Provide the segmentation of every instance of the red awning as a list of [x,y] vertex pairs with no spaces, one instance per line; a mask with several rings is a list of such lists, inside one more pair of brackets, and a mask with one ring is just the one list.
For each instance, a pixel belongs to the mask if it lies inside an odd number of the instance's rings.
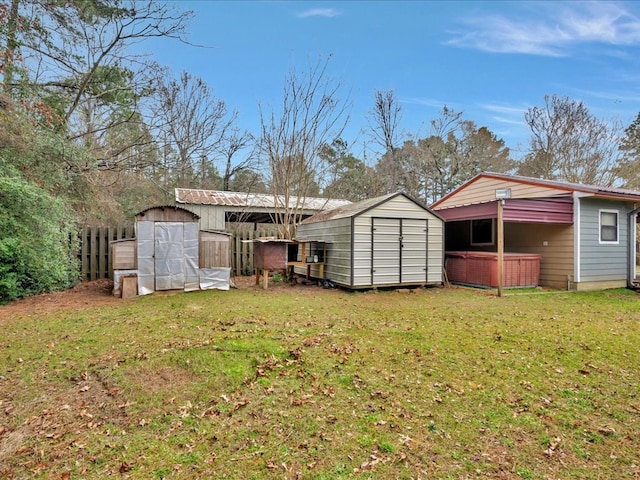
[[[527,199],[506,199],[503,211],[503,218],[505,222],[526,223],[569,224],[573,224],[573,200],[571,196],[560,196],[556,197]],[[497,218],[497,201],[436,210],[436,213],[447,221],[455,221]]]

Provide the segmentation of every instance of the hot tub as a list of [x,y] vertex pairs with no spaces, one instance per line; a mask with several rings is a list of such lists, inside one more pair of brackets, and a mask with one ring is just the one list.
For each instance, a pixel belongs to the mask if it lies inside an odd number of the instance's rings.
[[[476,286],[498,288],[498,254],[493,252],[451,251],[446,253],[446,273],[450,282]],[[534,254],[512,253],[504,253],[503,258],[504,265],[503,276],[503,287],[537,287],[539,282],[540,264],[541,256]]]

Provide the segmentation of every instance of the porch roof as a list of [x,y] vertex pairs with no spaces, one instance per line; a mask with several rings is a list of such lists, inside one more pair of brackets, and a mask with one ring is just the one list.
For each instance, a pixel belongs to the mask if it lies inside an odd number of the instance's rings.
[[[573,200],[571,195],[559,195],[561,196],[530,199],[504,199],[503,218],[504,222],[523,223],[573,224]],[[498,218],[498,199],[494,201],[438,210],[438,214],[447,221],[454,221],[473,220],[491,218]]]

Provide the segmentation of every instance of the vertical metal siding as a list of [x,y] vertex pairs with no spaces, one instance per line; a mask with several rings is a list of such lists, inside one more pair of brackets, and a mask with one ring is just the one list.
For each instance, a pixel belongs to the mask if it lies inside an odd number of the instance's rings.
[[149,294],[155,291],[155,263],[154,259],[155,241],[154,221],[136,221],[136,235],[137,247],[136,252],[137,256],[138,276],[138,293],[141,295]]
[[224,230],[226,226],[225,220],[224,207],[210,205],[190,204],[180,204],[180,207],[190,211],[194,213],[200,217],[199,224],[201,230]]
[[[358,217],[357,222],[361,224],[366,220],[370,224],[370,218],[375,217],[395,218],[401,220],[405,226],[407,221],[423,221],[428,220],[427,240],[425,245],[427,261],[426,280],[421,267],[417,267],[422,275],[421,280],[415,281],[405,278],[406,269],[402,269],[402,283],[441,283],[443,279],[444,255],[444,222],[440,218],[411,201],[405,197],[397,196]],[[424,260],[419,263],[424,266]]]
[[352,287],[364,287],[371,286],[371,229],[370,218],[358,216],[354,218],[352,234],[353,236],[353,248],[352,252],[353,258],[353,265],[352,274],[353,278]]
[[401,274],[401,223],[400,219],[394,218],[385,218],[373,217],[371,220],[372,229],[371,260],[371,285],[383,285],[398,284],[402,283]]
[[428,281],[428,260],[429,256],[428,235],[428,220],[424,219],[402,219],[401,223],[402,229],[401,233],[402,237],[402,251],[401,278],[401,283],[416,283]]
[[352,216],[350,219],[350,233],[351,231],[350,240],[350,281],[349,286],[354,286],[354,234],[353,236],[354,228],[354,219]]

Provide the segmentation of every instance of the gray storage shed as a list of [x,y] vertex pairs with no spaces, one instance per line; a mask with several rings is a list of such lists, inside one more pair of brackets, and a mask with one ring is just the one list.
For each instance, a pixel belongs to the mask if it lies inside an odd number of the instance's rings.
[[[338,285],[354,289],[380,287],[431,285],[442,284],[444,255],[443,220],[425,206],[403,193],[399,192],[344,206],[317,214],[301,222],[297,228],[297,240],[326,242],[326,256],[324,264],[324,278]],[[312,276],[319,277],[319,268],[310,267]]]

